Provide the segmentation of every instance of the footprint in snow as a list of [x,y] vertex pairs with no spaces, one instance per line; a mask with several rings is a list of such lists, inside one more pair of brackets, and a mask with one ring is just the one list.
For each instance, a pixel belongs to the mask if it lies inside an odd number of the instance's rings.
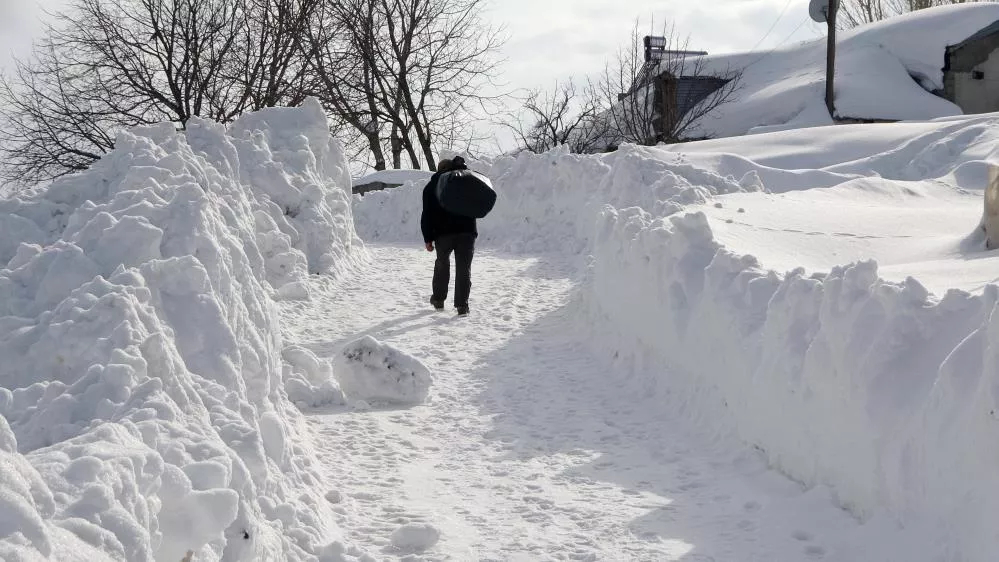
[[810,533],[802,530],[797,530],[792,533],[792,537],[796,540],[804,542],[811,541],[813,537]]
[[812,545],[805,548],[805,552],[809,557],[817,559],[825,557],[825,550],[823,547]]

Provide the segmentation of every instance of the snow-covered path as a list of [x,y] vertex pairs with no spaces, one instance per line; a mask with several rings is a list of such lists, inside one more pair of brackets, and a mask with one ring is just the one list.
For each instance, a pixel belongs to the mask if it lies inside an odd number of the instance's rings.
[[[572,300],[573,268],[561,259],[514,256],[478,251],[473,270],[472,316],[464,319],[431,310],[427,302],[432,257],[419,249],[375,246],[370,265],[338,281],[315,279],[313,301],[282,304],[288,341],[306,346],[322,357],[331,357],[347,342],[368,333],[421,359],[436,375],[431,404],[408,409],[361,411],[344,408],[312,414],[308,419],[334,489],[329,495],[350,541],[383,560],[637,560],[728,561],[887,560],[918,559],[898,550],[904,541],[885,525],[861,524],[836,506],[824,489],[807,490],[767,468],[760,455],[752,449],[706,441],[672,413],[652,402],[643,388],[630,388],[627,376],[611,372],[590,327],[584,330]],[[440,531],[439,541],[423,551],[434,535],[421,524]],[[412,546],[404,546],[402,527],[412,530]]]

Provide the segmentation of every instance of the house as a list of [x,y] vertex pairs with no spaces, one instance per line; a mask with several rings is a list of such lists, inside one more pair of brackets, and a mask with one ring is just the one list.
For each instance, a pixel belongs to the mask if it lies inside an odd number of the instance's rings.
[[653,116],[653,124],[657,141],[675,141],[672,134],[676,129],[675,123],[692,110],[699,104],[727,84],[730,80],[709,75],[675,76],[667,71],[656,78],[654,85],[655,99],[662,101],[656,104]]
[[819,38],[762,52],[739,52],[706,56],[700,52],[666,50],[663,40],[651,37],[647,39],[645,64],[634,85],[623,85],[626,94],[608,109],[614,119],[623,114],[625,122],[644,124],[644,130],[619,135],[607,144],[609,149],[623,142],[650,143],[744,135],[781,130],[837,124],[929,120],[963,114],[999,112],[999,4],[982,2],[943,6],[859,27],[838,38],[836,64],[836,115],[829,115],[824,98],[826,39]]
[[999,21],[996,21],[956,45],[948,46],[946,50],[944,72],[944,97],[959,106],[965,114],[994,112],[999,111]]
[[651,134],[656,142],[675,141],[676,125],[687,113],[729,82],[728,78],[709,75],[697,61],[708,55],[707,51],[675,50],[667,49],[668,40],[663,37],[647,36],[643,38],[644,52],[644,66],[628,92],[619,95],[619,102],[634,106],[624,112],[649,118],[652,124]]

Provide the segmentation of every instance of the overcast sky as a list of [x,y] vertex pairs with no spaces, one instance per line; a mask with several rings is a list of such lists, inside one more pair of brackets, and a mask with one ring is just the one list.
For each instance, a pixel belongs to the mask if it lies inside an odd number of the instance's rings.
[[[598,71],[610,53],[624,42],[637,19],[647,26],[654,17],[657,22],[672,20],[682,34],[690,34],[690,47],[711,52],[727,52],[770,47],[782,42],[792,42],[816,36],[821,30],[807,19],[807,0],[490,0],[490,7],[484,18],[488,21],[505,27],[508,40],[502,53],[505,59],[502,79],[514,87],[531,87],[571,75],[584,75]],[[0,66],[10,66],[11,52],[26,53],[33,35],[39,31],[39,6],[56,11],[66,0],[0,0]]]
[[[646,28],[653,22],[674,22],[679,33],[689,36],[689,48],[716,53],[763,49],[816,37],[824,31],[807,18],[807,0],[486,0],[490,6],[483,16],[486,21],[504,28],[507,41],[501,54],[505,60],[496,79],[508,90],[551,86],[557,80],[596,73],[616,50],[628,41],[630,33],[637,20]],[[0,68],[10,68],[12,53],[24,55],[29,50],[32,37],[40,31],[41,8],[58,11],[68,0],[0,0]]]
[[489,20],[506,26],[508,39],[503,53],[507,61],[504,67],[504,79],[518,87],[547,84],[558,78],[590,74],[599,71],[608,57],[627,41],[637,19],[645,29],[654,19],[659,29],[664,21],[675,22],[678,33],[689,36],[689,48],[717,53],[771,48],[777,44],[804,40],[817,36],[822,30],[807,17],[807,0],[496,0],[487,16]]

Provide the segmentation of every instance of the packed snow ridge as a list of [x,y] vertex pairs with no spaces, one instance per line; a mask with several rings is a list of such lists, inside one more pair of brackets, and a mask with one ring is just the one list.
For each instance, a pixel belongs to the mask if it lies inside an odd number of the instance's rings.
[[[627,146],[607,155],[579,156],[560,150],[472,163],[492,178],[500,194],[496,209],[480,226],[480,241],[509,251],[578,255],[581,272],[578,300],[582,323],[592,331],[594,346],[618,364],[612,375],[639,379],[669,407],[720,439],[738,438],[763,450],[774,467],[808,486],[824,486],[857,517],[901,525],[926,538],[925,560],[992,560],[999,547],[993,524],[999,513],[999,292],[992,282],[967,290],[946,287],[945,279],[960,283],[970,263],[995,279],[999,254],[985,251],[979,225],[988,167],[999,155],[999,116],[990,115],[925,123],[840,126],[657,148]],[[390,242],[417,240],[420,185],[355,198],[356,225],[362,238]],[[905,271],[927,271],[898,257],[921,248],[920,228],[933,231],[936,293]],[[811,236],[813,252],[825,257],[813,266],[772,269],[753,254],[754,248],[786,264],[801,256],[780,234]],[[843,247],[841,241],[861,227],[874,239],[896,232],[899,215],[944,224],[917,223],[889,246]],[[843,223],[827,232],[797,232],[795,215],[763,212],[789,197],[800,197],[793,212]],[[737,219],[749,225],[722,243],[716,233]],[[892,280],[883,279],[876,261],[871,252],[884,260],[896,258]],[[878,200],[878,212],[855,219],[856,211]],[[741,234],[756,232],[750,243],[737,246]]]
[[347,166],[319,105],[312,100],[299,109],[273,109],[246,116],[228,127],[193,118],[182,133],[167,124],[121,133],[114,150],[88,170],[33,192],[0,201],[0,377],[0,560],[179,561],[189,555],[195,560],[347,560],[362,554],[340,543],[302,419],[289,398],[340,400],[339,391],[307,351],[289,348],[284,361],[275,298],[306,298],[309,273],[335,273],[356,255]]

